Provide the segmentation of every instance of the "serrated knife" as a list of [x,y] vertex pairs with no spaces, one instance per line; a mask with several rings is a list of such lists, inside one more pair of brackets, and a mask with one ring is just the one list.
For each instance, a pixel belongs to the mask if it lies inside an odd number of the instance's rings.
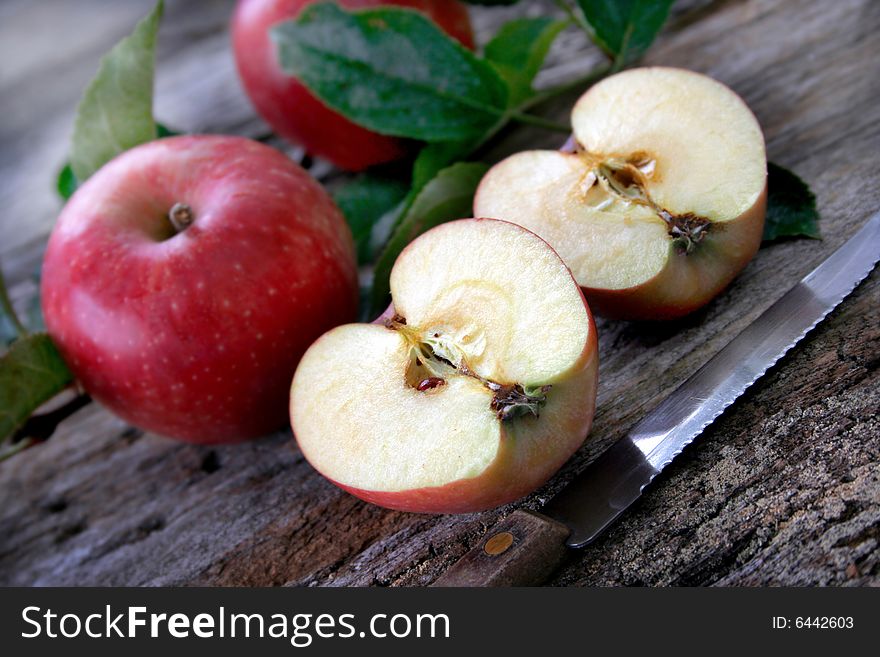
[[488,532],[488,536],[444,573],[433,586],[512,586],[535,585],[546,581],[564,559],[568,549],[583,547],[592,541],[639,497],[646,486],[694,439],[866,278],[880,258],[880,215],[879,211],[850,239],[770,307],[634,427],[631,432],[608,449],[541,509],[541,513],[517,510]]

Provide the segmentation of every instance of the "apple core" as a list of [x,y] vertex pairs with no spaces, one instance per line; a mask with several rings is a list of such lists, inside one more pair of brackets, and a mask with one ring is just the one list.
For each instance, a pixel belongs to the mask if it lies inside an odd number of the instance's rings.
[[411,360],[404,376],[417,390],[424,392],[445,384],[448,379],[455,376],[471,377],[482,384],[493,393],[489,405],[500,421],[506,421],[523,414],[529,414],[539,418],[539,409],[546,401],[546,393],[552,389],[552,385],[544,385],[528,391],[519,383],[503,384],[480,376],[468,365],[467,358],[468,351],[465,346],[457,344],[439,331],[430,331],[427,336],[420,330],[407,326],[405,318],[397,314],[384,322],[387,328],[400,332],[411,348]]

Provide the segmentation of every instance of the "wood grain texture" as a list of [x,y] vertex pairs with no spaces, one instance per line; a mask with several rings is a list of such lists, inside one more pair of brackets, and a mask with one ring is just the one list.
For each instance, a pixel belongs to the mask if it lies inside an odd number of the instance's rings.
[[567,526],[539,513],[518,509],[494,526],[487,536],[473,549],[468,552],[431,584],[436,587],[501,587],[542,585],[557,570],[569,551],[565,542],[571,532]]
[[[519,503],[480,514],[432,517],[386,511],[361,502],[330,485],[309,467],[286,432],[239,447],[191,447],[133,430],[95,404],[77,413],[50,442],[0,466],[0,584],[428,585],[516,508],[535,509],[844,240],[880,205],[880,39],[880,3],[865,0],[677,2],[669,25],[645,61],[705,71],[738,91],[752,107],[766,133],[769,157],[809,180],[818,197],[823,241],[793,240],[766,247],[724,295],[691,318],[667,324],[598,321],[601,355],[599,408],[590,440],[546,487]],[[879,584],[880,575],[880,378],[880,276],[875,272],[851,297],[685,452],[599,542],[572,554],[550,582],[556,585],[678,584]],[[90,0],[79,3],[8,1],[0,9],[0,56],[16,65],[0,69],[0,254],[16,303],[24,311],[32,304],[41,247],[60,205],[52,192],[52,175],[63,159],[76,97],[105,51],[151,3]],[[232,3],[226,0],[190,3],[171,1],[160,37],[157,101],[159,119],[178,128],[259,134],[265,129],[250,109],[235,78],[224,29]],[[575,77],[602,58],[572,29],[561,36],[539,81],[549,85]],[[559,136],[517,127],[486,155],[491,159],[524,148],[558,147]],[[551,3],[523,2],[513,8],[473,11],[482,42],[506,17],[544,11]],[[541,109],[549,116],[565,121],[576,92]],[[314,171],[325,179],[339,175],[322,164]]]

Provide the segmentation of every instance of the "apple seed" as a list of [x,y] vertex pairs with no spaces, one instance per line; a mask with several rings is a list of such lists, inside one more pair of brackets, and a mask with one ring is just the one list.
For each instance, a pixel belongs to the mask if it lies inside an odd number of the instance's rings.
[[417,390],[422,392],[436,388],[440,386],[445,385],[445,379],[438,377],[429,377],[420,381],[417,386]]

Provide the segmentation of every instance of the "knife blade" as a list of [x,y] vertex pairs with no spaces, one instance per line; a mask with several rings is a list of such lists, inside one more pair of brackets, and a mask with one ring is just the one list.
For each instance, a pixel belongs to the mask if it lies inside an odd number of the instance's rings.
[[880,258],[880,212],[876,213],[843,245],[780,298],[631,429],[629,433],[602,454],[537,513],[519,509],[490,531],[489,536],[446,571],[433,586],[504,585],[524,585],[541,583],[565,557],[568,548],[580,548],[591,542],[638,498],[647,485],[714,420],[825,317],[868,276]]

